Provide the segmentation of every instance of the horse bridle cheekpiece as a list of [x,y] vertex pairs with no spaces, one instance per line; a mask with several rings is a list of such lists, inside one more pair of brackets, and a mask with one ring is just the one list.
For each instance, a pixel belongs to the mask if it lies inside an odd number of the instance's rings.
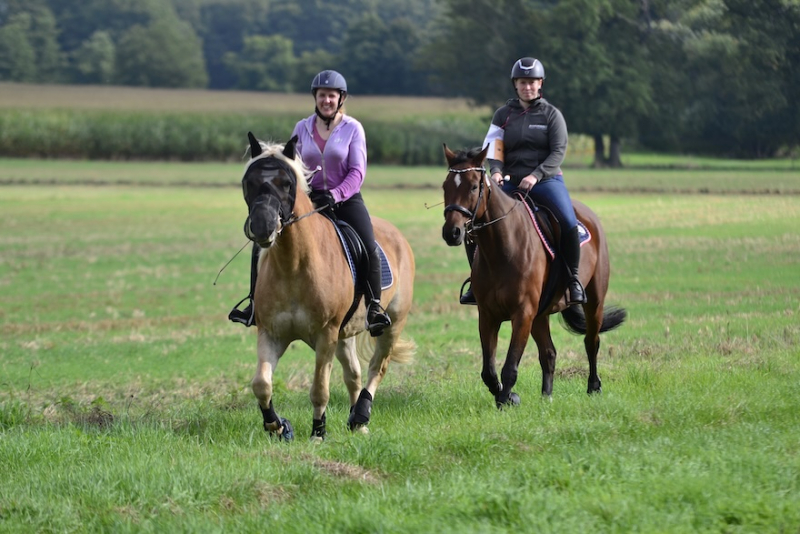
[[450,211],[455,211],[462,214],[470,220],[465,226],[467,233],[471,234],[475,225],[475,219],[483,197],[485,183],[487,188],[491,186],[487,180],[485,167],[470,167],[462,169],[449,168],[447,172],[458,175],[478,170],[481,174],[478,199],[473,212],[467,208],[458,204],[453,204],[447,205],[444,209],[445,217]]

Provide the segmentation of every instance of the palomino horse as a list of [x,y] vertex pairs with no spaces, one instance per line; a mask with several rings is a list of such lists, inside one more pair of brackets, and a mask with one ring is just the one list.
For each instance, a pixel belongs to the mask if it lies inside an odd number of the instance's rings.
[[[472,289],[477,301],[483,361],[481,377],[496,401],[498,408],[519,403],[519,396],[511,391],[517,380],[518,367],[530,333],[537,345],[542,373],[542,395],[551,396],[557,354],[550,333],[549,315],[560,312],[569,330],[584,335],[584,344],[589,363],[588,393],[601,392],[601,382],[597,372],[597,356],[600,344],[599,334],[619,326],[627,317],[624,309],[610,307],[604,311],[604,303],[609,281],[609,261],[606,239],[598,217],[586,205],[573,201],[577,216],[591,234],[591,240],[582,247],[579,277],[586,290],[588,302],[582,306],[565,307],[566,276],[558,277],[554,289],[546,284],[549,276],[556,276],[561,262],[551,262],[524,203],[503,192],[486,174],[484,167],[487,149],[453,153],[445,144],[444,149],[449,168],[444,184],[445,221],[442,231],[443,238],[449,246],[460,246],[466,237],[478,245],[471,272]],[[499,381],[495,367],[498,333],[502,322],[511,320],[512,329],[510,344]]]
[[335,227],[329,219],[316,212],[308,194],[308,173],[295,154],[295,137],[284,146],[263,144],[249,132],[251,155],[242,182],[244,197],[250,212],[245,224],[245,235],[264,249],[260,257],[254,300],[258,361],[252,387],[262,413],[264,429],[282,439],[293,439],[293,430],[289,421],[278,416],[273,406],[273,374],[279,360],[292,341],[301,340],[315,351],[316,363],[310,394],[313,411],[312,438],[325,438],[326,408],[329,401],[329,381],[334,355],[342,365],[344,381],[349,393],[351,410],[348,423],[351,430],[366,431],[374,396],[391,360],[402,362],[410,360],[414,347],[412,342],[400,339],[412,302],[415,263],[411,248],[400,232],[385,220],[373,218],[375,236],[389,263],[393,279],[391,286],[382,292],[382,304],[393,322],[374,341],[374,349],[369,363],[366,387],[362,389],[360,352],[371,347],[370,337],[361,335],[366,331],[366,307],[356,301],[357,290],[349,264]]

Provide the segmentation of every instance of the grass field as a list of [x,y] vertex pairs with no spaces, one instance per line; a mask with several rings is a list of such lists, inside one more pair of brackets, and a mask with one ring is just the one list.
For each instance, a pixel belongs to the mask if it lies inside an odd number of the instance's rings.
[[[0,108],[91,110],[132,110],[136,111],[244,113],[263,112],[284,114],[300,118],[313,112],[313,99],[310,94],[291,94],[244,91],[224,91],[102,86],[42,85],[0,82]],[[384,97],[366,96],[350,93],[347,102],[347,111],[357,117],[368,117],[383,120],[388,119],[471,114],[490,117],[492,109],[471,106],[465,99],[455,98],[411,97],[392,97],[390,102]]]
[[249,383],[255,364],[255,332],[226,322],[226,313],[247,291],[249,255],[241,253],[213,284],[219,270],[245,242],[241,229],[246,210],[237,186],[241,165],[121,164],[3,160],[0,169],[0,325],[0,532],[254,532],[266,529],[287,532],[800,532],[800,260],[800,194],[800,178],[793,172],[738,173],[658,171],[570,172],[573,194],[598,212],[608,233],[613,268],[609,301],[627,308],[631,318],[618,330],[604,335],[598,367],[605,391],[599,396],[586,396],[587,365],[580,340],[552,323],[559,355],[552,403],[539,400],[540,372],[533,342],[525,353],[517,387],[523,405],[499,413],[481,381],[476,310],[457,305],[457,290],[468,271],[463,250],[447,248],[440,236],[441,202],[442,168],[374,168],[365,197],[373,213],[395,222],[411,242],[418,263],[414,306],[406,333],[418,346],[414,365],[392,366],[376,397],[368,436],[352,435],[344,428],[349,407],[340,369],[334,368],[326,443],[310,444],[311,412],[308,393],[314,363],[309,348],[294,344],[276,372],[276,409],[294,423],[299,438],[289,445],[264,436]]

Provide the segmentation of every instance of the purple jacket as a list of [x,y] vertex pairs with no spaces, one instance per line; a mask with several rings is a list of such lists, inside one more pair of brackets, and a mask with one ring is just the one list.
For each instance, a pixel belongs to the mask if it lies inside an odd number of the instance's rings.
[[360,190],[365,178],[367,162],[367,152],[365,134],[361,122],[345,114],[341,121],[334,129],[328,139],[323,154],[313,139],[313,127],[316,114],[297,122],[292,135],[298,135],[297,150],[306,166],[313,170],[319,170],[310,180],[310,184],[313,189],[325,189],[330,191],[337,203],[348,199]]

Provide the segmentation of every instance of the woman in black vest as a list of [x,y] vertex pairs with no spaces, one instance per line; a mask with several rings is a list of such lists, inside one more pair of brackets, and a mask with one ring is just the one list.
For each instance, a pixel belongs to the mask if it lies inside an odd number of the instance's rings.
[[[586,302],[585,292],[578,278],[580,255],[579,237],[576,217],[560,166],[565,158],[568,139],[566,123],[560,111],[541,96],[541,91],[545,76],[543,65],[536,58],[527,57],[517,60],[513,65],[510,77],[518,98],[511,99],[495,112],[483,145],[489,145],[488,158],[491,177],[508,193],[518,190],[552,211],[560,223],[561,231],[560,251],[568,268],[570,278],[566,295],[567,305],[581,304]],[[471,288],[461,296],[461,304],[476,304]],[[474,253],[474,246],[467,246],[467,253],[471,264]]]

